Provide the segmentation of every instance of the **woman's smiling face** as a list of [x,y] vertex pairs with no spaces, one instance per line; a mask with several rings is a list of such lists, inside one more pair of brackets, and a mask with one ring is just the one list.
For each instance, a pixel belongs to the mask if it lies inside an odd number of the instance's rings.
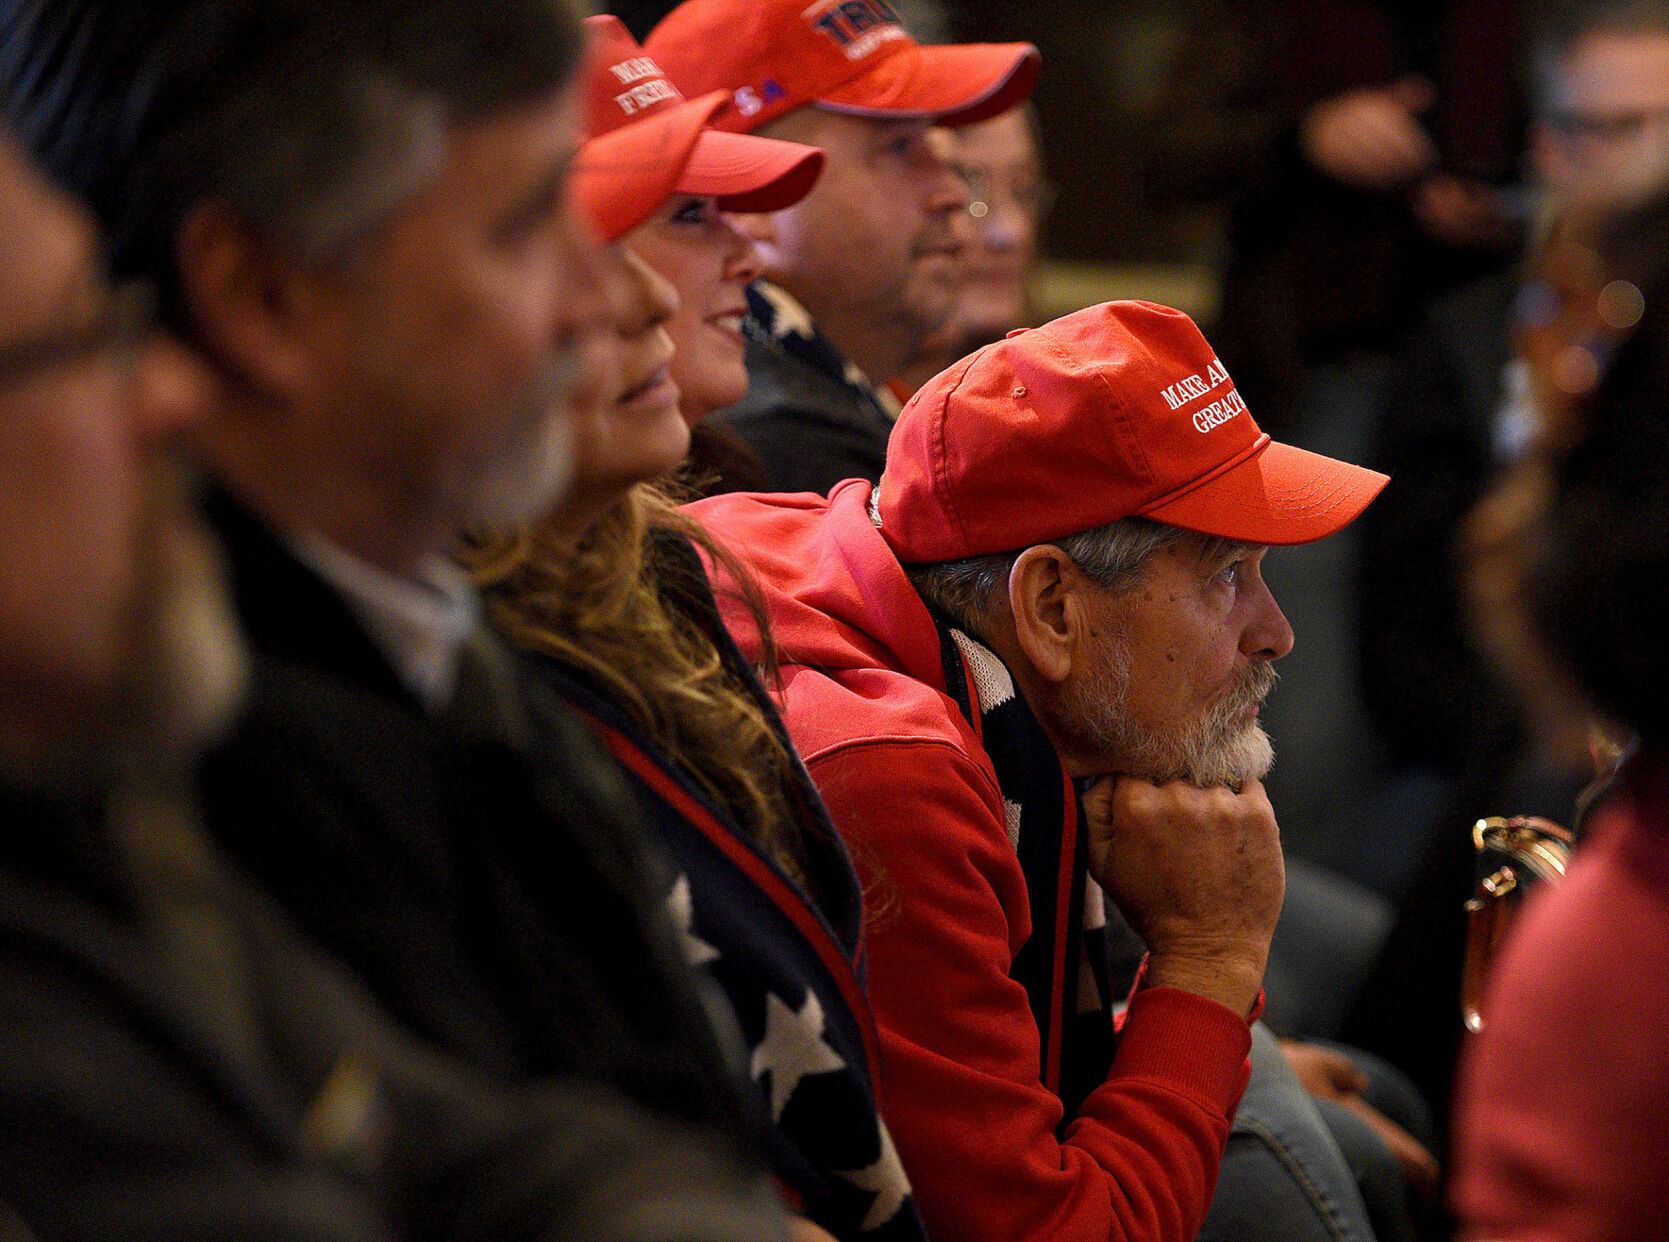
[[678,194],[628,237],[630,246],[678,291],[679,308],[666,325],[675,347],[671,373],[682,394],[680,407],[684,420],[691,425],[712,412],[738,402],[746,392],[748,380],[741,323],[746,311],[745,288],[761,272],[753,244],[736,229],[712,198]]

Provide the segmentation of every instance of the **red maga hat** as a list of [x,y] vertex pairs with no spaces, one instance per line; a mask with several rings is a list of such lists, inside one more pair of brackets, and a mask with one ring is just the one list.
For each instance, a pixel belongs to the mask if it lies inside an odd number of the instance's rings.
[[878,499],[882,533],[900,561],[934,562],[1021,549],[1137,515],[1209,535],[1259,544],[1298,544],[1325,537],[1353,521],[1389,479],[1385,475],[1276,442],[1260,431],[1214,351],[1185,313],[1149,303],[1124,300],[1091,307],[985,347],[931,379],[905,406],[891,435]]
[[1029,97],[1037,76],[1040,55],[1032,44],[918,45],[885,0],[713,0],[685,0],[653,29],[645,46],[680,84],[694,93],[720,89],[730,92],[734,106],[714,123],[723,128],[744,132],[806,104],[877,118],[926,117],[948,126],[966,125],[1004,112]]
[[572,187],[578,204],[606,240],[615,240],[639,225],[676,192],[713,197],[728,211],[774,211],[793,204],[808,193],[823,168],[824,153],[815,147],[707,128],[728,101],[723,91],[687,100],[614,16],[600,15],[586,19],[592,41],[586,73],[586,139],[575,162]]

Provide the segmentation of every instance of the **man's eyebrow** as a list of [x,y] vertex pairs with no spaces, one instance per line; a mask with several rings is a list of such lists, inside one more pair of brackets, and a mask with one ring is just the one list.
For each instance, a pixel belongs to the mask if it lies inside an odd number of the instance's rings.
[[1198,554],[1201,561],[1205,563],[1214,563],[1226,561],[1261,549],[1264,545],[1222,537],[1210,536],[1202,536]]
[[502,235],[510,235],[543,219],[556,210],[566,194],[578,151],[578,147],[570,147],[560,155],[527,193],[500,218],[495,230]]
[[931,119],[915,117],[905,117],[882,122],[875,132],[889,139],[904,134],[925,134],[936,128],[942,128],[935,125]]

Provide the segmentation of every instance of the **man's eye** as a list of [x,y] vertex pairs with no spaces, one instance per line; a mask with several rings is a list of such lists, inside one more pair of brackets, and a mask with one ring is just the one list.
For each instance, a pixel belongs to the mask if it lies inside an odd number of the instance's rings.
[[1237,559],[1230,562],[1217,572],[1216,578],[1228,585],[1233,586],[1238,584],[1241,578],[1246,563],[1242,560]]

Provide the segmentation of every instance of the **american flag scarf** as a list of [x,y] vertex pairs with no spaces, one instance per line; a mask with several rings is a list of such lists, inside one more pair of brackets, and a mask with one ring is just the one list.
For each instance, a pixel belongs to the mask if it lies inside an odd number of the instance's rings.
[[997,656],[935,611],[945,682],[992,763],[1003,798],[1008,832],[1026,881],[1032,933],[1011,964],[1010,976],[1025,987],[1041,1038],[1040,1080],[1067,1105],[1063,1125],[1071,1120],[1087,1092],[1104,1080],[1113,1053],[1113,1032],[1108,1001],[1106,921],[1101,890],[1088,878],[1081,802],[1050,741]]

